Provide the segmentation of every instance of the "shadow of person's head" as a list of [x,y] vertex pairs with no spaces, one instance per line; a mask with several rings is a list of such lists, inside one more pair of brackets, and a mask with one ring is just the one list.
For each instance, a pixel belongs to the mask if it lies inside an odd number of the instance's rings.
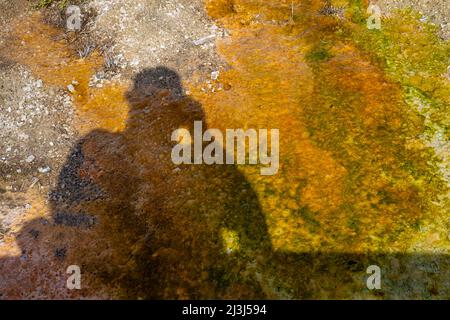
[[130,101],[134,101],[134,98],[140,96],[151,96],[156,94],[160,91],[167,91],[167,93],[171,94],[173,98],[181,98],[183,95],[183,89],[180,77],[175,71],[163,66],[160,66],[152,68],[147,68],[141,71],[133,77],[133,85],[130,91],[125,95]]
[[163,66],[159,66],[152,68],[147,68],[141,71],[133,77],[133,83],[129,90],[124,94],[129,104],[129,116],[127,120],[127,129],[139,127],[141,129],[145,127],[142,121],[144,121],[154,129],[168,133],[179,128],[193,129],[194,121],[202,121],[205,128],[205,117],[203,109],[199,103],[185,95],[181,80],[179,74],[175,71],[169,68]]

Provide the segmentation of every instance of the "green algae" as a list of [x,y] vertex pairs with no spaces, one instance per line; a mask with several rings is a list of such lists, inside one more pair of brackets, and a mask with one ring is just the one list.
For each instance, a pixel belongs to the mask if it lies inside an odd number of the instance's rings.
[[[374,63],[382,68],[386,74],[386,79],[401,86],[403,99],[397,97],[397,107],[406,115],[402,121],[404,127],[396,130],[384,125],[377,126],[378,132],[375,137],[378,144],[384,144],[385,152],[390,148],[401,166],[395,169],[391,166],[383,166],[383,172],[392,176],[391,183],[410,174],[413,180],[427,180],[427,190],[421,195],[426,199],[421,210],[426,211],[432,201],[436,200],[440,194],[445,194],[446,187],[441,174],[437,174],[438,170],[438,163],[442,161],[432,148],[422,148],[419,155],[403,148],[406,144],[406,139],[420,135],[431,136],[437,131],[448,140],[448,80],[443,77],[448,65],[449,44],[439,39],[436,34],[436,27],[419,21],[420,16],[409,10],[399,11],[392,17],[383,21],[381,30],[370,30],[365,27],[365,20],[361,18],[361,2],[351,5],[348,11],[354,24],[348,25],[344,24],[333,33],[338,36],[333,40],[335,44],[340,42],[354,44]],[[321,73],[320,64],[329,59],[330,55],[325,59],[319,54],[316,59],[307,58],[319,80],[319,93],[323,101],[319,104],[318,98],[305,117],[310,123],[309,128],[312,136],[318,144],[331,150],[342,159],[348,158],[349,154],[344,146],[346,140],[350,140],[352,147],[366,145],[368,141],[364,139],[355,140],[362,136],[351,131],[348,125],[353,123],[365,132],[366,130],[358,117],[352,117],[353,112],[348,112],[354,100],[363,103],[359,92],[352,92],[352,96],[348,97],[348,92],[341,94],[336,86],[330,86],[328,80]],[[349,170],[349,186],[357,186],[360,182],[351,178],[361,172]],[[341,123],[336,122],[336,110],[346,112],[338,116]],[[331,39],[331,32],[319,38]],[[348,167],[362,167],[353,162]],[[422,107],[413,107],[419,100]],[[319,137],[321,132],[326,135],[323,140]],[[381,204],[396,204],[388,202],[381,200]],[[365,162],[372,157],[369,155],[364,157]],[[409,221],[413,225],[419,222]],[[336,150],[336,146],[344,147]],[[379,208],[372,203],[373,208]],[[360,153],[365,151],[360,148]]]
[[406,96],[410,94],[411,89],[420,93],[421,97],[428,100],[434,113],[433,120],[438,122],[444,115],[448,125],[449,85],[448,80],[443,76],[447,71],[449,65],[450,49],[450,43],[437,37],[437,27],[432,24],[420,21],[420,15],[411,10],[395,11],[393,16],[384,20],[382,30],[377,32],[365,29],[352,30],[351,39],[363,50],[367,52],[379,62],[390,77],[401,84],[404,89]]
[[318,45],[314,47],[308,52],[306,56],[306,60],[312,63],[326,61],[332,58],[332,54],[330,52],[329,48],[327,48],[327,43],[322,41]]

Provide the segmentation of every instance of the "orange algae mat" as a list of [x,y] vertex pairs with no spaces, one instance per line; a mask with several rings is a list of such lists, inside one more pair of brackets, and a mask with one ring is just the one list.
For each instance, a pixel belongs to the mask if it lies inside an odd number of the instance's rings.
[[[326,5],[325,1],[220,1],[205,2],[209,15],[230,31],[231,36],[217,41],[218,50],[229,65],[212,84],[214,92],[205,93],[200,86],[190,85],[191,96],[175,102],[166,99],[165,93],[148,98],[126,84],[115,84],[101,88],[88,88],[88,80],[101,66],[101,59],[95,55],[85,59],[75,59],[65,44],[53,40],[58,31],[34,20],[39,29],[31,32],[19,31],[17,37],[26,43],[16,58],[49,84],[64,87],[74,79],[79,83],[74,98],[80,130],[85,135],[73,152],[83,154],[83,162],[75,165],[79,175],[100,186],[106,195],[97,199],[53,201],[49,206],[53,218],[58,211],[89,212],[99,220],[96,227],[82,231],[62,226],[47,230],[50,241],[70,243],[66,259],[84,265],[91,287],[86,295],[105,287],[111,296],[138,298],[431,298],[449,298],[448,190],[439,168],[439,158],[423,137],[428,124],[410,101],[426,101],[437,111],[429,116],[435,121],[446,118],[438,115],[448,103],[448,82],[441,76],[445,71],[438,54],[448,54],[448,47],[433,38],[429,30],[421,28],[410,13],[400,13],[385,24],[382,31],[366,30],[363,18],[367,2],[349,4],[345,19],[317,13]],[[177,172],[170,159],[170,132],[179,127],[190,128],[197,119],[203,119],[209,128],[278,128],[280,132],[280,171],[274,176],[260,176],[258,167],[245,165],[234,167],[188,166]],[[382,291],[369,292],[365,284],[366,268],[373,263],[379,265],[385,274]],[[410,68],[422,74],[414,59],[425,60],[428,73],[419,79],[396,67],[411,62]],[[404,52],[407,57],[397,54],[395,45],[382,46],[390,41],[401,47],[403,41],[415,41],[425,44]],[[428,56],[431,49],[437,56]]]
[[[387,73],[371,54],[353,41],[351,32],[366,27],[316,13],[326,4],[320,1],[293,1],[298,15],[291,16],[292,1],[211,1],[206,3],[210,14],[231,31],[231,38],[219,41],[219,51],[231,65],[231,70],[224,73],[220,80],[227,83],[232,89],[207,95],[197,94],[208,115],[211,127],[280,128],[280,174],[269,178],[259,176],[249,167],[242,168],[260,194],[275,248],[282,251],[303,252],[320,250],[336,252],[364,252],[382,250],[408,250],[419,241],[419,225],[428,219],[444,219],[446,214],[433,205],[433,201],[446,193],[445,183],[437,175],[432,164],[432,152],[418,137],[424,129],[423,119],[406,104],[401,83]],[[445,234],[440,234],[442,248],[448,248],[448,240]],[[448,83],[444,83],[439,91],[448,90]],[[411,38],[414,28],[410,26]]]

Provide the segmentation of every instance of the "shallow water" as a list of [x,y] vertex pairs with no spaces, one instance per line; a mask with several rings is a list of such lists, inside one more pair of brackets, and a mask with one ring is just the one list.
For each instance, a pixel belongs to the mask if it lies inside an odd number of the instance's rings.
[[[218,50],[230,66],[215,80],[200,86],[184,78],[191,95],[178,102],[166,101],[166,96],[142,97],[126,83],[114,83],[101,88],[88,87],[89,78],[103,65],[97,53],[85,59],[77,59],[66,42],[54,40],[62,32],[42,23],[38,15],[33,16],[16,34],[19,45],[14,59],[26,65],[47,84],[65,88],[73,79],[79,83],[73,96],[79,132],[84,136],[80,146],[84,161],[75,169],[106,192],[106,199],[90,201],[66,199],[49,205],[54,216],[61,206],[70,211],[92,213],[99,221],[99,228],[82,232],[85,238],[69,228],[65,242],[71,243],[67,258],[83,261],[95,276],[117,282],[111,292],[119,292],[119,296],[168,298],[228,297],[316,298],[387,297],[444,297],[449,295],[448,283],[443,281],[448,273],[448,190],[441,164],[447,158],[429,144],[437,130],[447,139],[449,82],[444,76],[449,46],[436,38],[431,27],[421,24],[411,12],[402,12],[383,22],[383,30],[367,30],[365,23],[365,3],[357,1],[347,4],[344,17],[329,16],[317,13],[326,5],[324,1],[222,1],[206,1],[207,13],[230,32],[232,36],[217,40]],[[190,128],[197,118],[203,119],[209,128],[270,128],[280,129],[280,171],[274,176],[260,176],[258,166],[242,165],[229,167],[188,166],[177,172],[170,160],[170,133],[180,126]],[[367,263],[384,263],[391,274],[384,293],[378,296],[367,291],[363,280]],[[428,266],[437,260],[442,273],[428,277],[420,270],[409,284],[403,277],[418,264]],[[427,104],[429,108],[426,117],[416,109],[412,101]],[[105,260],[121,268],[105,267]],[[89,245],[95,249],[88,253],[83,249]],[[395,279],[404,285],[395,287]],[[100,251],[104,260],[98,261]]]

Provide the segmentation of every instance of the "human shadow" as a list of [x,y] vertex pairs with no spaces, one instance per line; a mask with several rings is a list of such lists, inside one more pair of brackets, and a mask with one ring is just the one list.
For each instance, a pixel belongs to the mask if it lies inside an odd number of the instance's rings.
[[158,67],[141,71],[135,76],[133,86],[126,94],[130,109],[125,130],[119,133],[96,130],[89,133],[78,142],[60,173],[57,185],[51,194],[52,216],[56,224],[78,229],[90,229],[95,235],[94,244],[87,248],[78,247],[71,257],[117,287],[123,297],[162,298],[254,298],[262,295],[257,279],[249,275],[270,251],[270,240],[257,197],[250,184],[234,165],[175,165],[171,159],[171,152],[175,142],[171,141],[171,132],[182,127],[192,132],[194,121],[202,121],[205,131],[208,127],[200,103],[184,95],[180,79],[176,72],[164,67]]
[[[69,156],[50,195],[51,220],[40,218],[26,223],[15,238],[22,252],[20,256],[0,259],[0,288],[10,287],[6,297],[39,298],[61,298],[106,297],[136,299],[245,299],[285,298],[304,299],[329,298],[449,298],[449,254],[384,253],[294,252],[284,252],[273,248],[264,215],[255,192],[250,184],[234,165],[175,165],[170,157],[175,142],[170,140],[173,130],[184,128],[192,132],[194,121],[202,121],[204,130],[208,128],[202,105],[185,95],[177,72],[164,67],[145,69],[135,76],[133,86],[126,94],[130,107],[125,129],[120,134],[96,129],[78,141]],[[66,268],[70,265],[79,265],[83,276],[81,291],[69,291],[66,287]],[[367,267],[378,264],[382,271],[382,289],[369,290],[367,286]]]

